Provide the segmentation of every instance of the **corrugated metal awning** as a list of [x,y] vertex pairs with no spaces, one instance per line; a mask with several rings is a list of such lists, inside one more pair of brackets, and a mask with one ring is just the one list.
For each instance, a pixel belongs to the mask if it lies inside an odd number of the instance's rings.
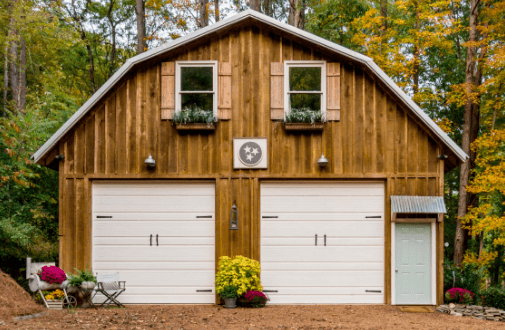
[[419,213],[434,214],[447,213],[446,208],[443,197],[437,196],[391,196],[391,213]]

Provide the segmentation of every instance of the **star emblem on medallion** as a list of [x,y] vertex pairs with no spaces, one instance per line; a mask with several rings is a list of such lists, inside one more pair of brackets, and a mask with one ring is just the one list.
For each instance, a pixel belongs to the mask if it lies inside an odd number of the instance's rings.
[[244,165],[251,166],[257,165],[261,160],[263,155],[261,148],[257,143],[253,142],[249,141],[251,142],[245,142],[241,147],[239,153],[239,158],[240,160]]

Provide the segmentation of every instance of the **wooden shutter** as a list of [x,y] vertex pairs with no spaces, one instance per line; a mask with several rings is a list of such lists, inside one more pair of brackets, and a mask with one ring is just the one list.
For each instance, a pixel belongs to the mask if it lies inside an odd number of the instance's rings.
[[162,62],[161,69],[161,120],[169,120],[173,119],[175,110],[175,62]]
[[271,120],[284,120],[284,90],[283,88],[284,82],[283,63],[273,62],[271,65]]
[[219,63],[218,68],[218,116],[219,120],[231,120],[231,106],[232,72],[231,63]]
[[340,63],[327,63],[327,74],[326,72],[327,80],[327,88],[326,92],[327,94],[326,117],[327,121],[340,121]]

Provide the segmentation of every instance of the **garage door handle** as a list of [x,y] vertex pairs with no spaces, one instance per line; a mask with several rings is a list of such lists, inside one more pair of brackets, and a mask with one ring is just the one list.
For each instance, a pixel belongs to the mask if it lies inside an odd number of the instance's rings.
[[326,246],[326,233],[324,236],[324,246]]
[[197,288],[196,292],[212,292],[212,289],[198,290]]
[[152,246],[152,236],[153,236],[151,233],[150,238],[150,246]]
[[317,234],[315,234],[315,246],[317,246]]
[[158,241],[158,233],[156,236],[156,245],[159,246]]

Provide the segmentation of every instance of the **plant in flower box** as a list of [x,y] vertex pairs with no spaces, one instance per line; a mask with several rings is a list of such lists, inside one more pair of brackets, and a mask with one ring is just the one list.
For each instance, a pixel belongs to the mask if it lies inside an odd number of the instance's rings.
[[46,294],[45,297],[47,304],[48,308],[53,309],[62,309],[63,305],[63,301],[65,297],[65,295],[64,291],[63,291],[59,289],[53,291]]
[[302,108],[298,109],[294,108],[285,116],[285,129],[289,131],[302,131],[306,130],[313,131],[320,131],[324,128],[323,123],[324,119],[321,110],[312,110],[308,108]]
[[177,129],[214,129],[214,122],[216,122],[216,118],[215,118],[212,110],[205,110],[195,106],[185,108],[180,111],[175,113],[173,120],[173,124],[175,124]]
[[69,276],[68,285],[76,287],[80,287],[84,289],[89,290],[93,289],[97,283],[96,278],[90,270],[86,269],[84,271],[76,268],[73,268],[77,271],[77,275],[70,274]]
[[465,289],[459,288],[452,288],[448,290],[447,290],[445,294],[445,301],[449,303],[467,304],[471,304],[473,301],[474,294],[470,291]]

